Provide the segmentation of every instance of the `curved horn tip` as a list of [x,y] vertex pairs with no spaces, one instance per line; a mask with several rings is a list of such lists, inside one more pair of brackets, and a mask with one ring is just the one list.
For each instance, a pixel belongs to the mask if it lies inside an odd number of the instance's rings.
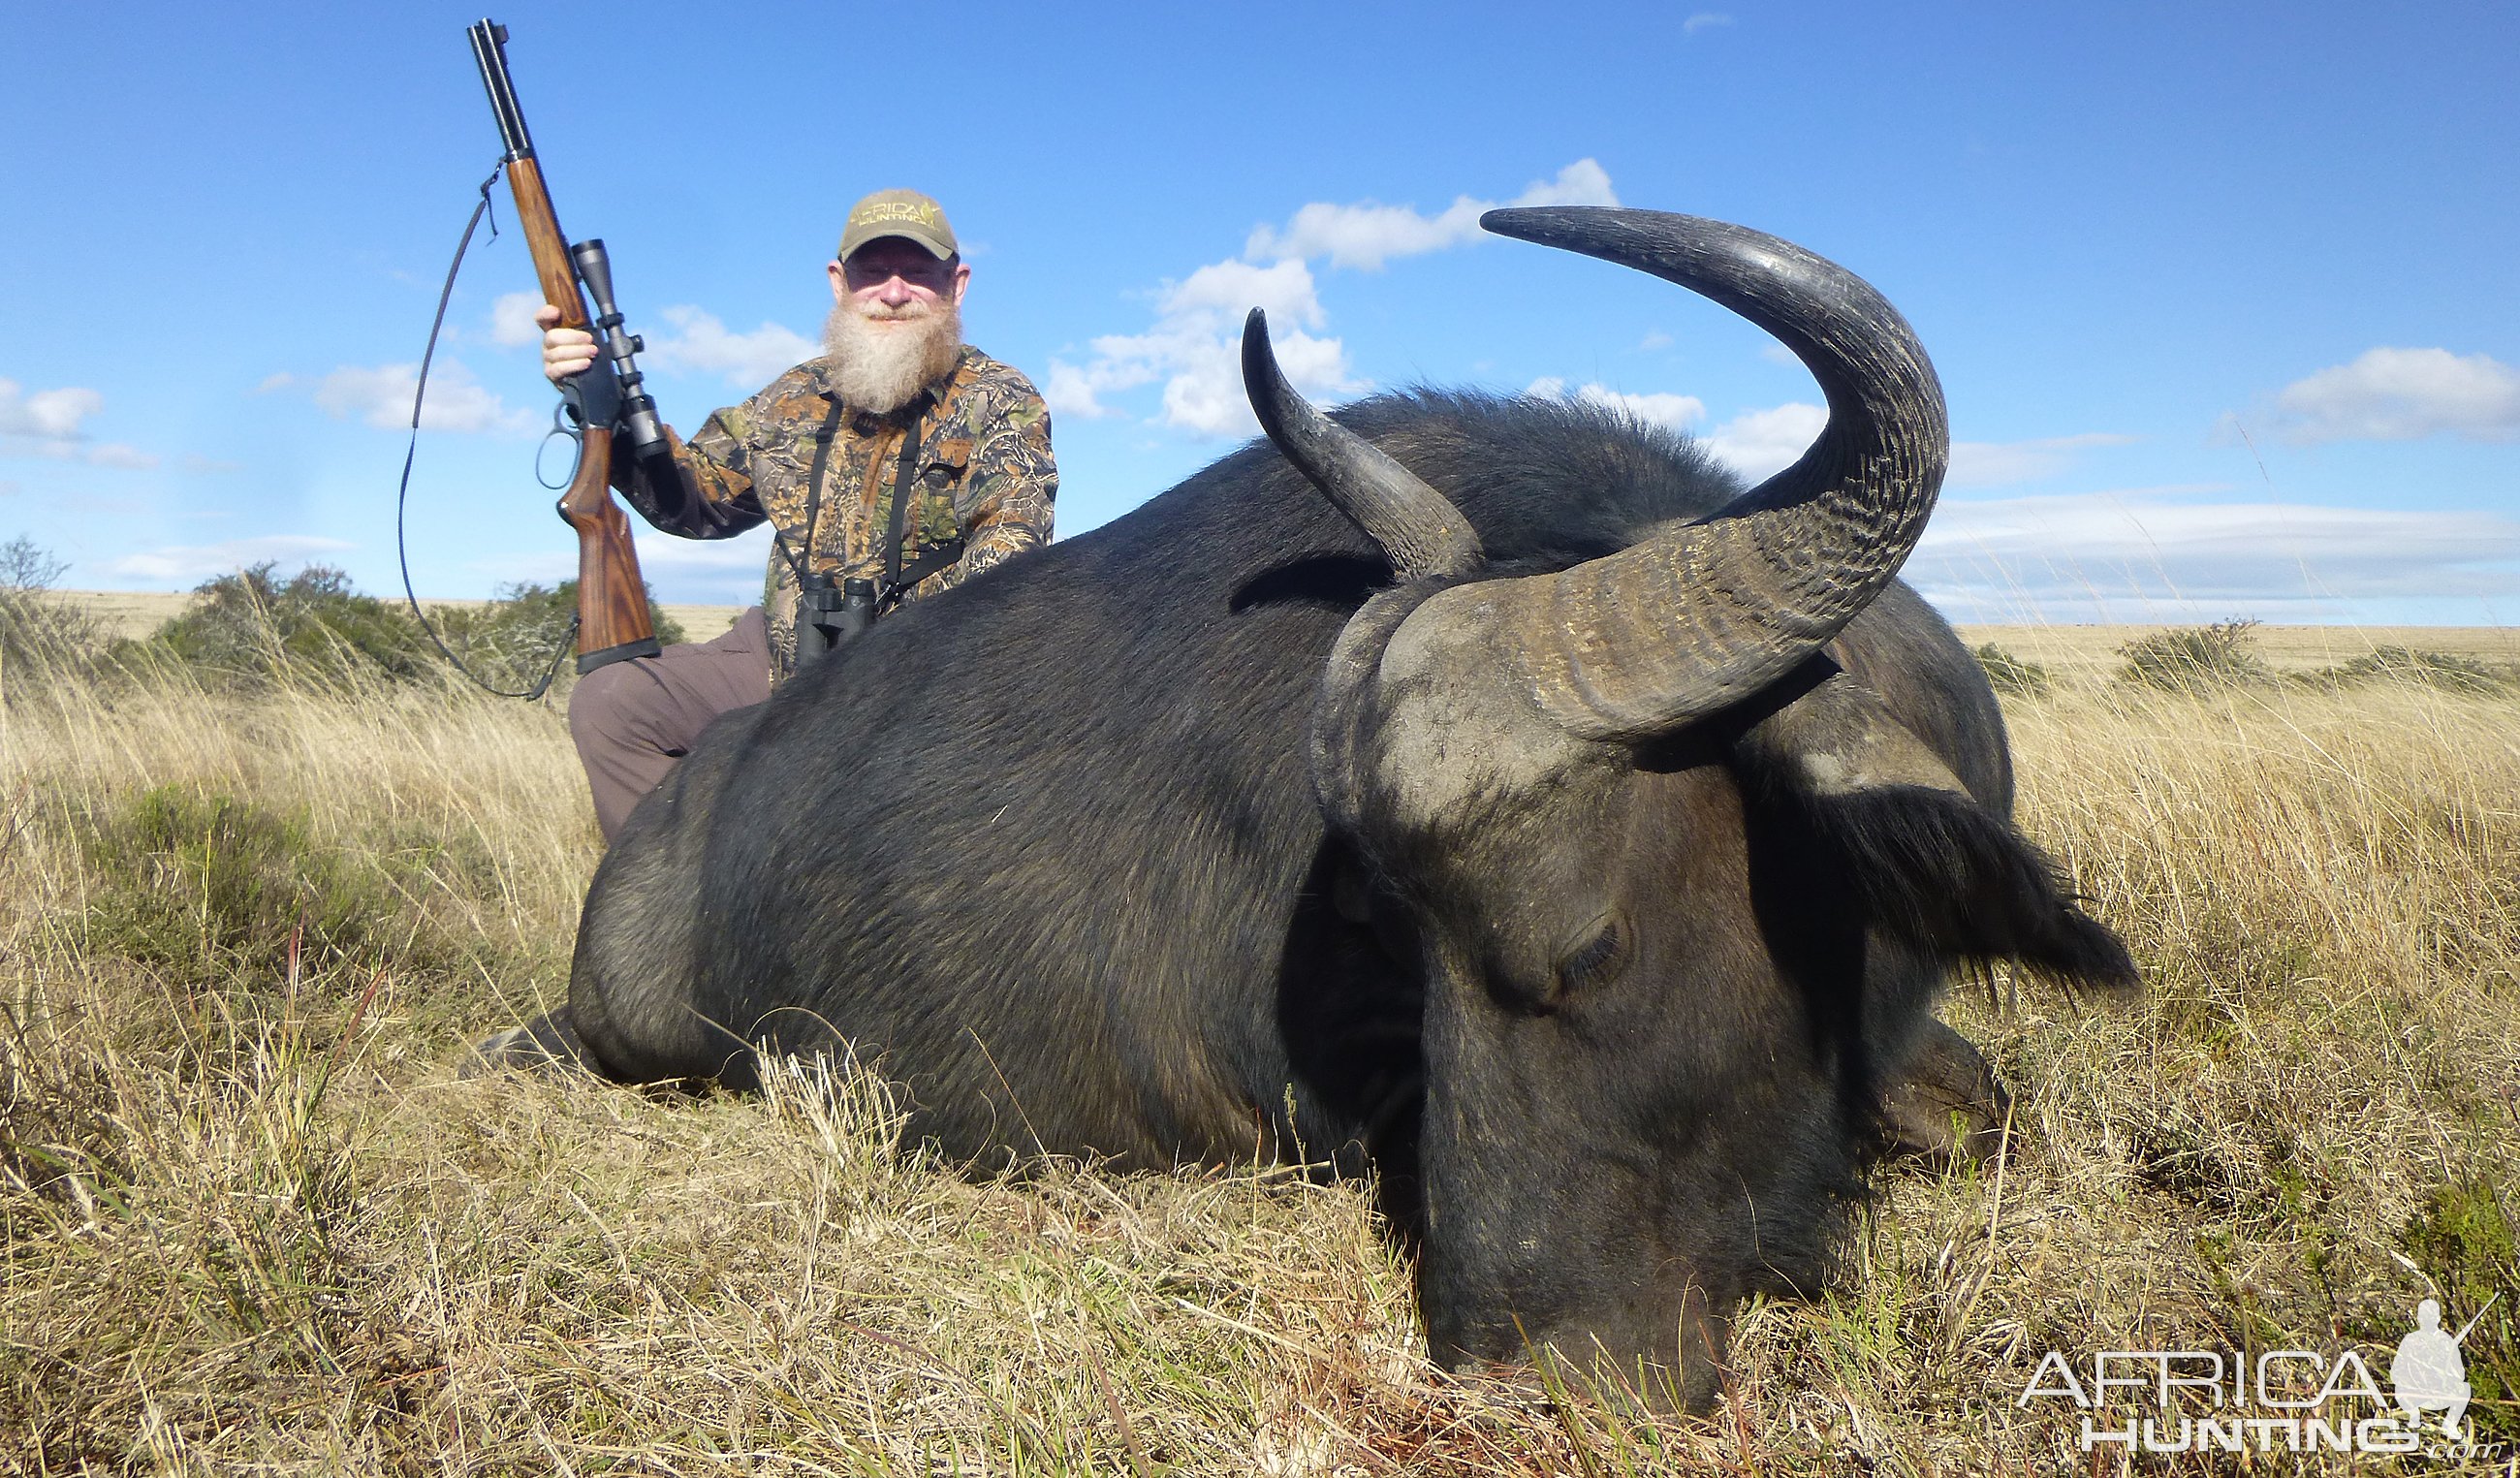
[[1496,207],[1481,213],[1478,223],[1482,229],[1491,233],[1511,237],[1520,235],[1515,229],[1516,225],[1533,213],[1535,207]]
[[1240,357],[1247,390],[1256,400],[1258,392],[1252,381],[1268,382],[1282,379],[1277,367],[1264,308],[1254,306],[1246,315],[1242,336]]
[[1478,223],[1483,231],[1510,239],[1527,240],[1526,229],[1521,229],[1533,211],[1530,207],[1500,207],[1487,210],[1480,215]]
[[1615,205],[1556,205],[1549,206],[1513,206],[1491,208],[1479,217],[1480,228],[1492,234],[1548,245],[1550,234],[1575,228],[1587,222],[1614,218],[1631,219],[1641,216],[1654,216],[1669,220],[1688,220],[1692,218]]
[[1264,432],[1287,461],[1383,552],[1402,578],[1461,573],[1484,559],[1476,533],[1449,500],[1361,435],[1327,417],[1290,384],[1274,356],[1263,310],[1254,307],[1246,317],[1241,355],[1245,392]]
[[1253,307],[1246,316],[1240,350],[1242,377],[1247,399],[1269,439],[1285,449],[1291,422],[1301,426],[1312,408],[1297,395],[1275,358],[1264,308]]

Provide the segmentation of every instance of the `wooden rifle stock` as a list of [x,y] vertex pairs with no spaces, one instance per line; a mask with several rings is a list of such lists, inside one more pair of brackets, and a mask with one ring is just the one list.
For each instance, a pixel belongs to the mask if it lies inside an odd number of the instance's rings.
[[[577,669],[581,674],[613,661],[654,653],[659,649],[628,519],[611,496],[613,372],[599,343],[596,363],[562,390],[582,415],[576,471],[557,510],[575,531],[579,541]],[[505,28],[484,20],[469,32],[507,146],[506,167],[519,224],[525,236],[544,300],[560,310],[562,327],[591,331],[593,324],[574,264],[515,100],[504,58]],[[600,380],[603,395],[582,394],[578,382]],[[588,413],[595,404],[605,407],[601,415]]]

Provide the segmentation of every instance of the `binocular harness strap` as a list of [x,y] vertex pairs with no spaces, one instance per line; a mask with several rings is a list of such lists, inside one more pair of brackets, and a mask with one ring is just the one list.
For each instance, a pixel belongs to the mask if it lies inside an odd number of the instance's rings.
[[[924,549],[919,559],[904,564],[903,552],[908,506],[917,495],[924,415],[915,416],[906,430],[896,469],[886,531],[884,565],[877,603],[878,612],[896,606],[904,594],[922,580],[959,560],[968,544],[960,534]],[[800,586],[810,582],[816,554],[815,537],[831,447],[846,410],[836,399],[819,432],[809,474],[802,557],[797,569]]]
[[819,514],[823,483],[832,446],[845,412],[843,404],[833,398],[829,414],[817,433],[817,444],[808,474],[807,503],[801,562],[796,572],[801,582],[809,576],[816,554],[814,539]]

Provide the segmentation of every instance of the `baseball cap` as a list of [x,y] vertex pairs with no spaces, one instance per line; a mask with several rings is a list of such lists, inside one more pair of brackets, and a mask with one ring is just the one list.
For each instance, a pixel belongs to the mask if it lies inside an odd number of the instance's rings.
[[899,237],[914,242],[941,260],[956,255],[960,247],[940,204],[925,194],[904,189],[890,189],[874,192],[857,202],[849,210],[836,254],[842,261],[869,242],[885,237]]

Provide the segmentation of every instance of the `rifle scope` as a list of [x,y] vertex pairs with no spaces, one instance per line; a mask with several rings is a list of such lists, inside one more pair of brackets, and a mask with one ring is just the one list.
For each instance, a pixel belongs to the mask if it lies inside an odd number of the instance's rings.
[[635,366],[634,354],[645,350],[644,337],[623,333],[624,318],[615,305],[608,257],[602,240],[594,237],[570,246],[570,255],[596,308],[595,330],[601,335],[606,355],[613,367],[620,397],[617,421],[636,454],[644,459],[670,450],[652,397],[641,388],[645,375]]

